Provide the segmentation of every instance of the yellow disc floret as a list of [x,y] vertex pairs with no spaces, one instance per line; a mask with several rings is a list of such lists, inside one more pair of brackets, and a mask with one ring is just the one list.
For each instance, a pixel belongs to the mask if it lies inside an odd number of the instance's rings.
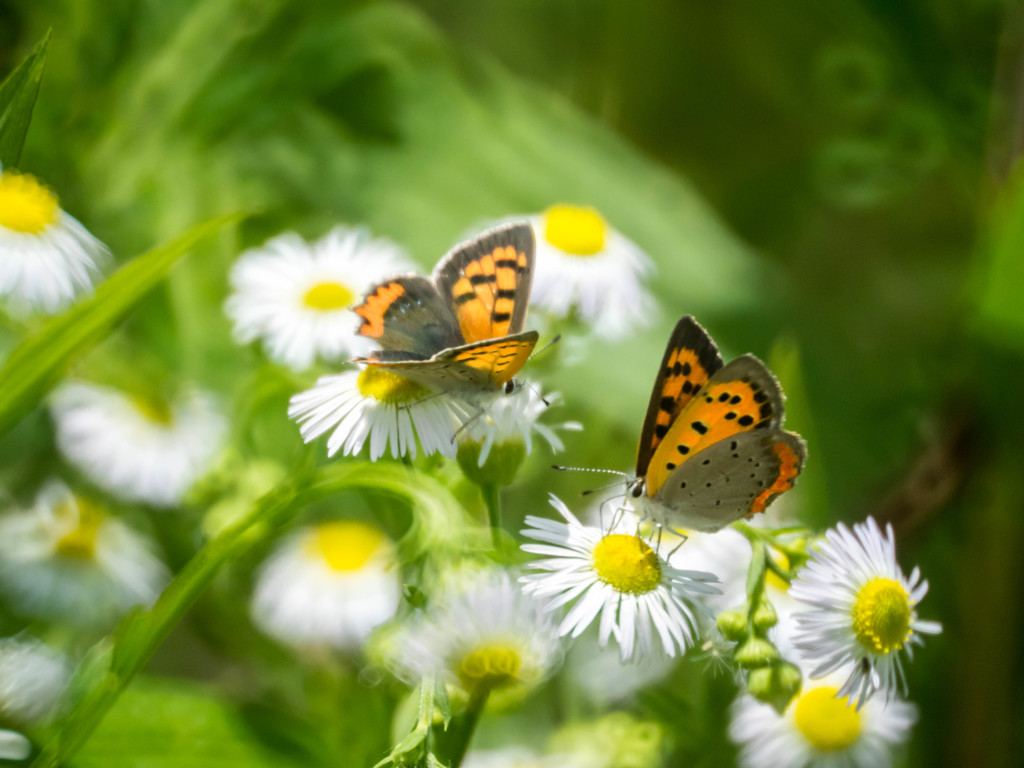
[[174,421],[174,415],[170,404],[164,399],[157,396],[147,395],[133,395],[132,402],[138,410],[148,421],[161,426],[170,426]]
[[654,590],[661,582],[661,566],[657,555],[650,546],[637,536],[622,534],[608,534],[596,544],[592,553],[593,566],[598,577],[618,591],[633,594],[643,594]]
[[336,282],[323,282],[315,285],[307,290],[303,297],[303,304],[310,309],[327,312],[345,308],[352,304],[354,297],[353,292],[343,285]]
[[912,609],[907,591],[898,581],[876,576],[860,589],[852,610],[853,628],[859,643],[874,654],[885,654],[900,649],[909,637]]
[[818,750],[824,752],[836,752],[846,749],[856,742],[861,732],[861,717],[855,708],[849,705],[847,699],[836,698],[838,689],[826,686],[813,689],[801,695],[797,701],[794,716],[796,726],[807,740]]
[[578,256],[591,256],[604,251],[607,229],[606,223],[600,214],[593,208],[560,204],[548,208],[544,214],[544,238],[552,245],[567,253]]
[[318,525],[307,543],[307,552],[312,556],[322,558],[332,570],[340,572],[361,570],[378,552],[387,547],[389,540],[383,532],[374,526],[357,521],[333,521]]
[[460,661],[456,671],[462,685],[470,693],[504,687],[521,681],[522,658],[518,650],[505,643],[480,644],[467,652]]
[[75,560],[91,560],[95,557],[97,535],[104,516],[98,507],[78,497],[72,501],[63,502],[57,505],[54,511],[56,519],[67,519],[73,526],[59,537],[56,543],[55,552],[59,557]]
[[59,214],[59,206],[57,196],[31,175],[8,170],[0,173],[0,227],[27,234],[38,234],[56,222]]
[[388,404],[405,405],[423,400],[429,393],[428,389],[416,382],[381,368],[369,366],[360,373],[358,379],[358,387],[362,396],[369,397]]

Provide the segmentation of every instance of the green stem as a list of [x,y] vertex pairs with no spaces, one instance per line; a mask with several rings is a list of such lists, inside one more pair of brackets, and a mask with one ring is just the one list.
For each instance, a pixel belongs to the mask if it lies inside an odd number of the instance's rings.
[[481,715],[488,699],[490,691],[486,686],[482,686],[480,690],[475,691],[471,696],[465,712],[449,730],[444,741],[444,757],[450,768],[459,768],[467,752]]
[[502,524],[502,517],[500,491],[500,487],[495,483],[487,483],[480,486],[488,513],[488,521],[491,528],[493,542],[496,550],[500,548]]

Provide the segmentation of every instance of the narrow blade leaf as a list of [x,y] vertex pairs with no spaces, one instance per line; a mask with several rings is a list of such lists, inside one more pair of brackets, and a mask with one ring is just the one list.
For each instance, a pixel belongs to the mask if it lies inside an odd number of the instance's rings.
[[45,35],[26,58],[0,85],[0,165],[17,167],[42,79],[51,32],[47,31]]
[[4,434],[39,402],[75,357],[108,335],[139,301],[166,276],[173,265],[199,242],[214,234],[227,224],[237,220],[238,216],[226,216],[200,224],[171,242],[150,251],[128,263],[97,288],[94,295],[52,319],[35,335],[27,339],[13,352],[0,370],[0,434]]

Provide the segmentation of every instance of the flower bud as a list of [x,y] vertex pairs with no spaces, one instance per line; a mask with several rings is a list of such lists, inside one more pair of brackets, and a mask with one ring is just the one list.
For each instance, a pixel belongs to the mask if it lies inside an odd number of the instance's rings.
[[754,669],[766,666],[777,659],[779,655],[777,648],[770,641],[757,637],[750,637],[737,650],[734,657],[738,665],[746,669]]
[[716,623],[719,631],[726,639],[736,642],[744,640],[748,635],[746,618],[744,614],[738,611],[724,611],[717,615]]
[[510,440],[501,444],[495,442],[481,467],[479,460],[483,444],[473,441],[466,441],[459,446],[457,457],[459,465],[467,478],[478,485],[496,485],[502,488],[512,483],[525,458],[526,448],[522,440]]
[[763,635],[769,629],[778,623],[778,616],[771,602],[765,599],[762,599],[754,613],[753,618],[753,624],[755,629],[758,633]]

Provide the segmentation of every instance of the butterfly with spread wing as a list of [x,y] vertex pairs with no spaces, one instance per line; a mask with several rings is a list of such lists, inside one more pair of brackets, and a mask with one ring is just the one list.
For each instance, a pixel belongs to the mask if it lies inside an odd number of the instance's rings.
[[359,334],[376,340],[382,349],[355,361],[385,369],[435,389],[458,395],[515,390],[515,376],[530,356],[538,339],[537,331],[523,331],[533,274],[535,248],[533,230],[527,222],[498,226],[452,249],[438,264],[431,279],[416,275],[394,277],[371,288],[355,311],[362,319]]
[[653,522],[676,529],[715,531],[737,520],[764,511],[773,500],[793,486],[807,456],[804,442],[797,434],[782,430],[784,396],[775,378],[762,362],[748,353],[724,365],[714,341],[692,316],[684,316],[677,324],[669,340],[645,416],[638,449],[635,479],[629,484],[628,493],[637,503],[639,513]]

